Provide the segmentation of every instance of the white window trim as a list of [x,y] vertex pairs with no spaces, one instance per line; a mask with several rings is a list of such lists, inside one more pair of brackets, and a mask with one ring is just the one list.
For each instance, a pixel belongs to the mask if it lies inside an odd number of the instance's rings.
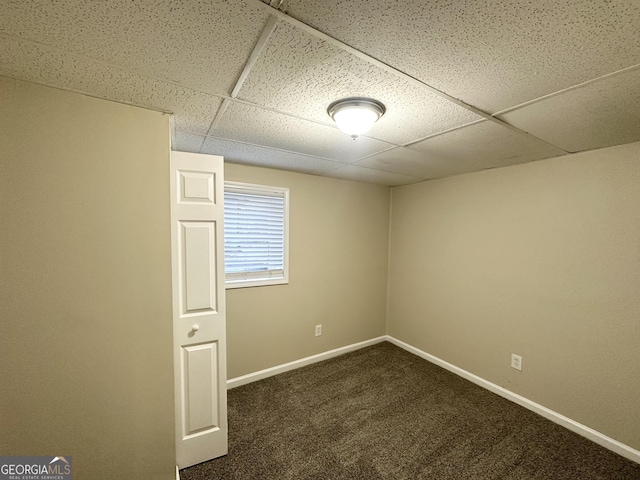
[[229,289],[276,285],[289,284],[289,190],[288,188],[229,181],[224,181],[224,188],[225,192],[228,190],[240,193],[247,193],[264,194],[275,193],[279,195],[283,195],[284,201],[284,237],[283,246],[284,250],[283,263],[283,272],[282,276],[271,278],[264,278],[264,272],[260,273],[260,278],[255,278],[255,275],[251,273],[239,274],[231,274],[234,276],[229,280],[229,275],[225,272],[225,288]]

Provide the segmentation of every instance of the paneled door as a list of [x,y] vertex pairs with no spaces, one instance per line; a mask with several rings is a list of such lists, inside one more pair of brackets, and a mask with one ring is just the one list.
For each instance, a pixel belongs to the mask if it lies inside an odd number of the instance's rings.
[[171,152],[171,198],[173,293],[174,363],[176,417],[176,461],[179,469],[227,454],[226,330],[225,311],[223,203],[223,157],[179,152]]

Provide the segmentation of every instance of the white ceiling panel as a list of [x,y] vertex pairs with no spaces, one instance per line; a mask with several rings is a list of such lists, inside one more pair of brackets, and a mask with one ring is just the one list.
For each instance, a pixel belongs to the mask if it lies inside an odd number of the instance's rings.
[[336,128],[308,121],[298,118],[236,102],[232,102],[223,116],[216,129],[211,132],[212,136],[275,148],[283,150],[326,158],[343,162],[349,162],[370,154],[378,152],[390,147],[390,144],[363,136],[353,139]]
[[0,2],[0,32],[52,46],[90,58],[110,63],[143,75],[175,82],[212,93],[229,95],[268,18],[268,13],[249,1],[177,1],[113,0],[107,1],[85,0],[21,0]]
[[481,117],[431,92],[427,89],[386,71],[281,20],[277,25],[262,53],[243,85],[237,98],[318,122],[333,123],[326,110],[331,103],[342,98],[355,96],[370,97],[382,102],[386,108],[386,112],[367,135],[394,144],[403,144],[480,119]]
[[430,155],[405,147],[396,147],[380,153],[370,156],[353,163],[352,165],[376,169],[388,172],[401,174],[423,179],[423,180],[440,177],[440,162],[434,160]]
[[172,141],[171,149],[175,151],[189,152],[196,153],[200,153],[200,151],[205,139],[205,136],[188,133],[180,131],[175,131]]
[[470,104],[492,113],[612,72],[640,63],[640,2],[636,0],[589,1],[581,0],[546,1],[516,0],[479,1],[421,0],[357,0],[334,2],[319,0],[287,0],[287,13],[307,24]]
[[410,184],[419,182],[421,179],[401,174],[393,173],[352,165],[348,165],[332,170],[324,174],[324,176],[349,180],[359,181],[388,186],[394,186]]
[[331,170],[342,165],[341,163],[307,155],[300,154],[238,142],[207,136],[200,153],[222,155],[228,162],[298,171],[304,173],[317,174]]
[[158,110],[174,112],[176,129],[193,133],[206,133],[222,102],[220,97],[185,88],[181,86],[144,77],[121,69],[28,41],[3,38],[0,42],[0,75],[8,76],[87,93],[98,97]]
[[517,164],[565,154],[562,150],[530,137],[514,131],[490,121],[486,121],[434,137],[412,145],[408,147],[425,154],[429,160],[438,171],[437,177],[441,177],[485,169]]
[[568,151],[574,152],[640,141],[640,67],[622,74],[618,74],[534,103],[501,116],[507,122]]

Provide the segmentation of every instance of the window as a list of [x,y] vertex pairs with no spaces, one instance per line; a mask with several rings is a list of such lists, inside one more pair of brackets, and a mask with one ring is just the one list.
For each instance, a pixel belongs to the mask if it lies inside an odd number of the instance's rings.
[[233,182],[225,182],[224,209],[225,282],[227,288],[235,288],[267,285],[284,284],[288,283],[288,203],[289,189]]

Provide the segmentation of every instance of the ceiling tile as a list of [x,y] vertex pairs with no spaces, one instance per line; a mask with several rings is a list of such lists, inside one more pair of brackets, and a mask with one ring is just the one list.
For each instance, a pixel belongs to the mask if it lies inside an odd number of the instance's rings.
[[200,153],[201,148],[204,142],[205,138],[203,135],[198,135],[184,132],[180,131],[175,131],[173,141],[171,147],[172,150],[185,152]]
[[392,173],[407,175],[425,180],[439,176],[439,163],[434,161],[432,157],[424,153],[405,147],[397,147],[365,158],[353,163],[352,165],[376,169]]
[[336,128],[308,121],[298,118],[236,102],[232,102],[227,109],[217,127],[211,134],[216,137],[266,146],[283,150],[326,158],[342,162],[350,162],[367,155],[378,152],[390,147],[390,144],[363,136],[353,139]]
[[326,110],[333,101],[348,97],[370,97],[382,102],[386,108],[386,112],[367,135],[394,144],[403,144],[477,120],[481,117],[431,92],[427,89],[382,69],[289,24],[280,20],[239,93],[238,98],[301,117],[319,122],[333,123]]
[[511,124],[568,151],[574,152],[617,145],[625,143],[640,141],[640,68],[638,68],[548,98],[508,113],[499,117]]
[[128,72],[108,65],[27,41],[22,41],[4,38],[0,45],[0,74],[35,82],[86,93],[103,98],[159,110],[169,111],[175,114],[175,125],[176,129],[193,133],[206,133],[222,102],[220,97],[192,90],[173,84],[152,79]]
[[586,1],[582,0],[549,1],[515,0],[480,1],[420,0],[358,0],[331,2],[320,0],[287,0],[287,13],[307,24],[470,104],[492,113],[612,72],[640,63],[640,2],[636,0]]
[[209,154],[220,155],[224,157],[225,161],[249,165],[282,169],[308,173],[321,173],[333,169],[343,164],[336,162],[312,156],[294,153],[240,142],[236,142],[208,136],[205,140],[201,152]]
[[139,74],[176,82],[212,93],[229,95],[268,18],[268,12],[249,1],[187,1],[183,2],[132,0],[97,1],[93,0],[25,0],[10,2],[0,2],[0,32],[73,52],[80,55],[123,67]]
[[438,171],[437,177],[441,177],[491,168],[517,164],[562,155],[564,151],[531,137],[502,126],[491,121],[485,121],[466,127],[413,144],[408,148],[426,154],[435,171]]
[[386,172],[352,165],[347,165],[330,171],[324,174],[324,176],[349,180],[359,181],[388,186],[394,186],[405,185],[419,182],[421,179],[395,173]]

